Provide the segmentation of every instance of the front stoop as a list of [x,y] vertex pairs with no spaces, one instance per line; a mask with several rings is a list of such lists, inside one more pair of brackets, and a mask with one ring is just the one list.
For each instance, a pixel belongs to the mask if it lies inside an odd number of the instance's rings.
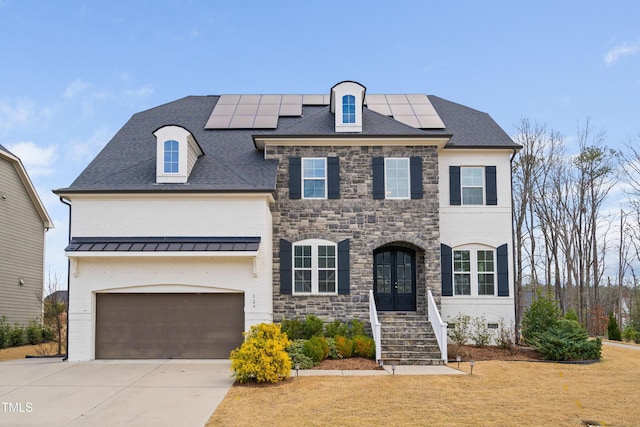
[[413,313],[397,312],[379,313],[379,320],[381,324],[381,358],[385,366],[394,363],[398,365],[444,365],[438,344],[430,323],[425,316]]

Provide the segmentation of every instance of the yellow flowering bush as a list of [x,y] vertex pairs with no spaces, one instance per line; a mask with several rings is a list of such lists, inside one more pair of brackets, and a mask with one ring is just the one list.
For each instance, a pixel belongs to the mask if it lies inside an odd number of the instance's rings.
[[268,382],[275,383],[289,377],[291,369],[291,359],[285,350],[291,343],[286,334],[281,331],[280,325],[263,323],[252,326],[249,332],[245,334],[245,342],[239,347],[233,350],[230,355],[232,366],[233,376],[239,383],[254,382]]

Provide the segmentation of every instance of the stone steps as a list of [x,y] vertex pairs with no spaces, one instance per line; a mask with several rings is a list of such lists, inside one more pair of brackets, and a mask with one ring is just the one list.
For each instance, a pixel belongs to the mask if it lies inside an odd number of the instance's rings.
[[395,313],[391,314],[383,313],[379,318],[381,325],[381,356],[384,364],[409,365],[441,365],[445,363],[441,358],[440,350],[431,326],[426,317],[412,313]]

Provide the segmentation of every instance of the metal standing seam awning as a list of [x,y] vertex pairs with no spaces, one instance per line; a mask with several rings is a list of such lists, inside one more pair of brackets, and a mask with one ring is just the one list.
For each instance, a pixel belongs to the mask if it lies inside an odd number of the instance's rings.
[[73,237],[65,250],[65,254],[71,261],[75,276],[77,272],[77,258],[92,257],[152,257],[165,256],[178,257],[182,256],[215,257],[252,257],[254,265],[254,274],[256,274],[256,263],[261,237],[256,237]]

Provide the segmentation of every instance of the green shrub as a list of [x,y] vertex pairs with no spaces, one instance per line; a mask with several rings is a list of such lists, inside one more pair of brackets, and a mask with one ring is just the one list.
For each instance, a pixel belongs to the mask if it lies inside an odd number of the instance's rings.
[[472,338],[476,345],[480,347],[484,347],[488,345],[491,341],[492,333],[489,329],[485,317],[481,316],[473,319],[473,325]]
[[296,318],[292,319],[283,319],[281,323],[281,329],[283,333],[285,333],[290,340],[294,340],[303,339],[304,335],[303,330],[303,326],[304,322]]
[[8,346],[9,346],[9,338],[11,330],[11,326],[9,325],[7,321],[7,317],[3,315],[4,316],[0,316],[0,348],[4,348]]
[[578,316],[574,308],[567,311],[567,312],[564,316],[564,318],[568,320],[572,320],[579,321]]
[[371,359],[375,358],[375,344],[374,340],[370,337],[363,335],[358,335],[353,337],[353,355],[359,356]]
[[291,343],[286,334],[282,333],[280,325],[262,323],[251,327],[250,331],[245,334],[245,342],[239,347],[233,350],[230,355],[232,366],[233,375],[241,384],[251,381],[260,382],[277,382],[289,377],[291,368],[291,359],[285,350]]
[[322,335],[324,328],[324,323],[321,319],[316,316],[311,314],[312,315],[307,315],[305,319],[302,327],[303,331],[303,335],[302,338],[307,340],[313,337]]
[[456,346],[460,346],[465,344],[469,340],[471,336],[471,317],[465,314],[459,313],[455,318],[450,319],[448,329],[448,334],[451,339]]
[[335,340],[335,345],[337,350],[343,358],[348,358],[352,356],[354,346],[353,341],[345,336],[336,336],[334,340]]
[[587,332],[584,329],[577,321],[562,319],[554,326],[541,333],[536,334],[531,341],[531,345],[542,354],[545,359],[559,361],[599,360],[601,357],[601,348],[602,344],[600,339],[588,340]]
[[561,311],[552,293],[548,292],[544,294],[539,290],[534,296],[533,302],[525,311],[522,323],[522,333],[523,337],[528,344],[535,339],[537,335],[545,332],[557,326],[558,322],[561,317]]
[[348,331],[347,336],[352,339],[357,336],[365,336],[365,326],[363,321],[357,319],[353,319],[348,322]]
[[328,358],[334,360],[343,358],[342,354],[339,352],[337,347],[335,338],[330,337],[326,337],[326,341],[329,347]]
[[303,347],[303,351],[304,355],[310,358],[316,364],[320,363],[324,358],[325,353],[322,342],[314,337],[313,338],[305,341]]
[[610,311],[607,329],[608,333],[608,339],[610,340],[621,341],[621,332],[618,326],[617,321],[612,311],[611,313]]
[[348,325],[344,323],[339,320],[334,320],[334,321],[325,325],[324,335],[327,337],[344,336],[348,335]]
[[43,340],[44,331],[41,322],[35,320],[31,320],[26,328],[26,334],[28,343],[32,345],[37,344],[42,342]]
[[50,342],[55,340],[57,333],[56,335],[56,331],[54,328],[48,327],[44,326],[46,327],[43,327],[43,342]]
[[625,341],[632,342],[640,343],[640,333],[638,333],[631,323],[627,323],[624,328],[622,334],[622,336]]
[[16,322],[14,326],[10,331],[9,336],[9,346],[23,346],[26,342],[25,329]]
[[315,364],[313,360],[304,354],[304,347],[306,340],[297,339],[293,342],[286,350],[291,359],[292,367],[294,367],[296,363],[298,364],[300,369],[309,369],[315,366]]

